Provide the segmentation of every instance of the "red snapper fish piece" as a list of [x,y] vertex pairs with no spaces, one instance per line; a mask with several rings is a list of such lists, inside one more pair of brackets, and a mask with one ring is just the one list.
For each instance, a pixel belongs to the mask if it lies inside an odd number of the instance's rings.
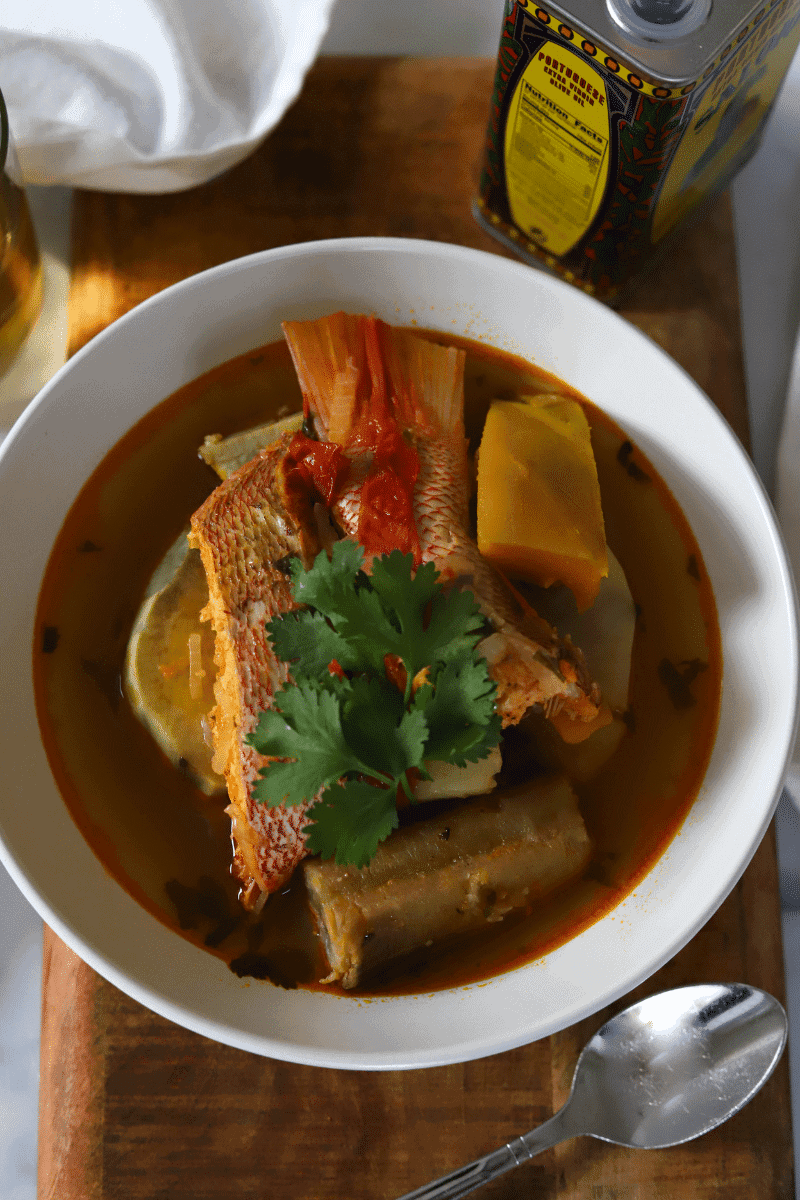
[[241,899],[246,908],[255,908],[286,882],[305,853],[308,804],[271,808],[254,800],[253,788],[266,761],[246,740],[257,724],[260,712],[272,706],[274,692],[287,681],[287,667],[276,659],[264,624],[275,616],[295,607],[290,580],[280,566],[287,556],[299,556],[306,561],[318,550],[311,535],[286,508],[282,484],[282,465],[292,436],[287,434],[227,478],[191,518],[190,543],[199,548],[209,587],[209,603],[202,616],[211,621],[215,632],[216,706],[213,712],[214,769],[226,777],[234,850],[234,870],[242,884]]
[[337,490],[330,511],[345,534],[362,543],[368,556],[399,549],[414,553],[416,563],[433,561],[445,581],[472,591],[494,631],[481,645],[498,690],[497,706],[504,725],[518,723],[528,709],[537,704],[560,726],[567,722],[572,741],[606,721],[597,686],[589,678],[581,652],[544,622],[482,555],[468,531],[469,475],[464,423],[464,353],[371,317],[337,313],[320,320],[282,324],[303,393],[305,420],[313,420],[321,440],[341,446],[351,465],[346,484]]

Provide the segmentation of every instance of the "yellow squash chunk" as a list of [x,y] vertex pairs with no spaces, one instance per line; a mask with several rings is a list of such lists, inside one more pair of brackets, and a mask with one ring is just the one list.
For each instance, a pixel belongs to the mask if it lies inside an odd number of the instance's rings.
[[477,525],[480,552],[507,575],[546,587],[558,582],[566,584],[574,593],[580,612],[591,604],[608,569],[601,500],[588,423],[580,403],[560,395],[541,395],[493,403],[486,419],[478,460]]

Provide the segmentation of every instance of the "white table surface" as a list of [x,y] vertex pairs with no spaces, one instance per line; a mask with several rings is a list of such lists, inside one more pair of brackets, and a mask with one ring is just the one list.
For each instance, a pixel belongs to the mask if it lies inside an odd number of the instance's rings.
[[[753,457],[769,490],[773,489],[775,456],[790,363],[800,315],[800,61],[798,53],[772,113],[759,151],[732,185]],[[0,1200],[35,1200],[41,969],[41,921],[0,866]],[[323,54],[495,55],[502,11],[500,0],[409,0],[389,5],[383,0],[337,0]],[[0,380],[0,439],[4,436],[24,407],[64,360],[67,319],[69,190],[61,188],[31,189],[30,197],[45,261],[45,307],[34,334],[12,371]],[[785,798],[777,814],[787,990],[791,1025],[790,1046],[796,1161],[800,1164],[800,815]]]

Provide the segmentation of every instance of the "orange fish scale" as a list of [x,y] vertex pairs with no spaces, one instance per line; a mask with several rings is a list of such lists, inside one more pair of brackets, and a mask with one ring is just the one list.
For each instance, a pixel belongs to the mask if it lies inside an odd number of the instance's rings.
[[290,580],[275,564],[288,555],[303,557],[309,548],[283,505],[277,471],[289,441],[288,435],[227,478],[192,517],[190,541],[200,549],[209,587],[209,604],[204,615],[212,622],[216,636],[215,658],[217,673],[213,719],[216,761],[226,777],[236,862],[247,895],[251,879],[267,894],[282,886],[305,854],[308,805],[270,808],[254,799],[253,786],[267,761],[248,744],[245,737],[257,726],[259,713],[273,704],[274,691],[287,680],[287,668],[276,659],[266,634],[265,621],[294,607]]
[[468,474],[465,439],[457,436],[437,442],[418,442],[417,447],[420,463],[420,471],[414,491],[414,509],[423,561],[439,559],[449,554],[468,526]]

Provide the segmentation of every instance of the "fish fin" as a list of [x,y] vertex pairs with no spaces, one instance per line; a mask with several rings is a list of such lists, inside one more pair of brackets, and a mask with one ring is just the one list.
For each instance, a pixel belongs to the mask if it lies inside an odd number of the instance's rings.
[[337,312],[321,319],[310,321],[286,321],[282,326],[290,351],[305,403],[319,420],[324,439],[341,444],[359,443],[369,445],[370,437],[367,426],[373,427],[393,418],[386,401],[386,383],[378,327],[384,324],[373,317]]
[[464,384],[465,351],[452,347],[446,347],[406,329],[384,325],[380,331],[389,392],[392,397],[398,421],[405,428],[426,428],[433,435],[454,433],[463,436]]
[[328,419],[328,440],[340,444],[346,443],[355,422],[358,395],[359,371],[352,358],[349,358],[344,369],[336,373],[334,377]]
[[320,421],[325,440],[371,446],[377,431],[396,419],[403,428],[421,430],[431,434],[463,434],[463,384],[465,352],[453,347],[446,347],[406,329],[396,328],[377,318],[340,312],[314,321],[283,322],[283,327],[305,401]]

